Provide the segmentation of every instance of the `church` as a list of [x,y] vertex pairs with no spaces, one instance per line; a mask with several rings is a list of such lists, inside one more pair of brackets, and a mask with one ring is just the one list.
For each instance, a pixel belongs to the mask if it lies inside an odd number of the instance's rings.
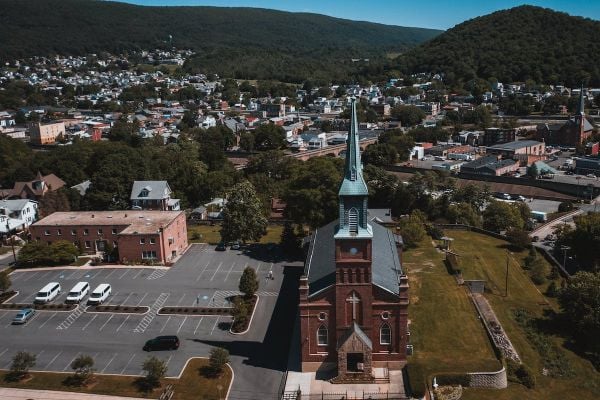
[[402,269],[401,260],[402,238],[369,217],[368,204],[368,189],[364,179],[360,155],[356,103],[354,98],[351,105],[351,119],[347,142],[344,175],[339,190],[339,219],[315,230],[311,238],[299,287],[300,298],[299,303],[302,372],[333,370],[337,372],[333,382],[374,381],[373,368],[401,369],[406,363],[408,308],[408,279]]

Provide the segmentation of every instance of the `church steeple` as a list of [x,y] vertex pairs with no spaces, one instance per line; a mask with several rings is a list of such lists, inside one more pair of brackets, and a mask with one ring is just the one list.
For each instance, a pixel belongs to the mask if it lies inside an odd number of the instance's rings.
[[351,98],[351,106],[350,125],[348,133],[344,173],[344,176],[338,193],[339,197],[339,226],[335,236],[337,238],[368,238],[372,237],[372,229],[367,220],[367,210],[368,188],[364,180],[360,152],[358,133],[358,127],[356,107],[356,98]]
[[579,116],[583,117],[584,115],[585,104],[584,93],[583,94],[584,88],[583,83],[582,83],[580,91],[580,95],[579,104],[578,108],[577,113]]

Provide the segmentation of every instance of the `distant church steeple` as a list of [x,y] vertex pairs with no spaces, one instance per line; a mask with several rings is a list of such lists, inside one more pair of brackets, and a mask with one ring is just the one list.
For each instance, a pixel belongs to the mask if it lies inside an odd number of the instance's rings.
[[582,117],[585,115],[584,111],[585,107],[584,90],[584,88],[583,83],[582,83],[580,91],[580,96],[578,109],[577,114]]
[[339,225],[334,238],[372,238],[372,229],[368,222],[367,214],[368,204],[368,188],[363,177],[363,170],[360,155],[360,150],[358,134],[358,127],[356,107],[356,98],[351,98],[351,108],[350,125],[348,133],[344,175],[339,191]]

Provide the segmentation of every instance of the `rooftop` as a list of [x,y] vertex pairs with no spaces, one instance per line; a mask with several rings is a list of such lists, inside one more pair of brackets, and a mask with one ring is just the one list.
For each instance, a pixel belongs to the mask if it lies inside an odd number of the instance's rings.
[[125,226],[127,227],[118,234],[144,234],[157,233],[159,229],[167,226],[177,218],[183,211],[136,211],[126,210],[124,211],[89,211],[67,212],[56,212],[46,217],[34,224],[34,226]]
[[532,140],[519,140],[521,141],[516,141],[500,144],[493,145],[488,147],[488,149],[505,150],[510,151],[520,149],[525,147],[529,147],[539,145],[543,143],[538,141]]

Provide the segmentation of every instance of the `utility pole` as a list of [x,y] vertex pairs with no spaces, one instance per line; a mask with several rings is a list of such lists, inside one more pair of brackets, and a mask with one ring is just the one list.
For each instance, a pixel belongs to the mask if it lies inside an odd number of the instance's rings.
[[509,265],[509,259],[510,251],[507,250],[506,255],[506,264],[505,283],[505,297],[509,296],[508,295],[508,283]]
[[562,249],[564,253],[563,260],[563,269],[564,267],[566,271],[566,262],[567,252],[570,248],[569,246],[564,245],[562,246],[561,247],[561,251]]
[[7,220],[6,224],[7,232],[7,239],[10,239],[11,247],[12,247],[12,251],[14,262],[15,264],[17,260],[16,257],[16,256],[14,244],[14,240],[11,236],[10,233],[10,229],[8,219]]

